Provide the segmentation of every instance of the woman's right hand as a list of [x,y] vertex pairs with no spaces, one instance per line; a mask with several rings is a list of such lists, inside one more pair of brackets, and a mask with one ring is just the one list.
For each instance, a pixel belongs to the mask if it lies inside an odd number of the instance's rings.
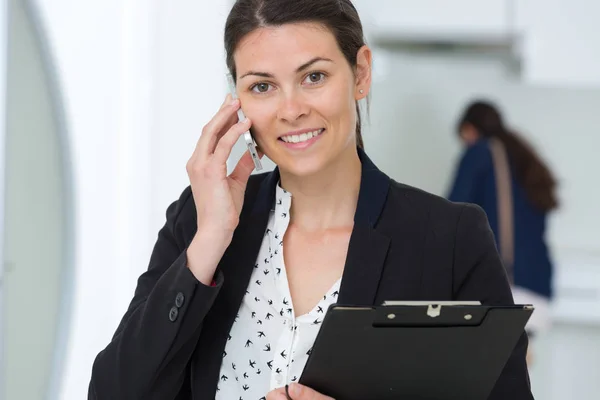
[[197,232],[187,251],[188,266],[198,280],[206,284],[210,284],[219,261],[230,243],[238,222],[243,203],[246,186],[254,167],[250,153],[246,151],[230,175],[227,175],[227,161],[234,145],[242,134],[250,128],[251,124],[249,120],[237,122],[237,111],[240,106],[239,100],[234,100],[228,95],[219,111],[203,129],[195,150],[186,167],[190,182],[197,213]]

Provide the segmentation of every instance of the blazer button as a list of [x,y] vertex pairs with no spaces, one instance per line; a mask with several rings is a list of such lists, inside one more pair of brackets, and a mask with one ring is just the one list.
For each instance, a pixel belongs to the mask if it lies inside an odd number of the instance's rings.
[[175,306],[171,308],[169,312],[169,319],[171,322],[175,322],[178,316],[178,310]]
[[177,308],[181,308],[184,303],[185,297],[183,293],[181,292],[177,293],[175,303],[175,304]]

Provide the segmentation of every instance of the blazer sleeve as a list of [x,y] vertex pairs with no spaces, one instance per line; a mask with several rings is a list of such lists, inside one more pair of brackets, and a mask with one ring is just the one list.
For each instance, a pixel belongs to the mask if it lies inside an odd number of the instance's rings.
[[[457,225],[454,266],[454,299],[459,300],[480,300],[482,304],[499,305],[514,304],[509,283],[506,272],[499,256],[491,229],[484,211],[478,205],[466,204],[463,208]],[[533,400],[526,361],[528,341],[525,331],[517,343],[488,400]]]
[[187,202],[193,201],[190,188],[185,190],[179,200],[169,206],[166,213],[166,223],[160,231],[152,253],[147,271],[139,277],[134,296],[111,341],[97,356],[93,364],[88,399],[103,400],[169,399],[175,398],[184,381],[187,366],[200,335],[204,318],[210,309],[223,283],[223,276],[218,273],[212,286],[207,286],[199,282],[187,267],[185,249],[176,238],[179,216]]

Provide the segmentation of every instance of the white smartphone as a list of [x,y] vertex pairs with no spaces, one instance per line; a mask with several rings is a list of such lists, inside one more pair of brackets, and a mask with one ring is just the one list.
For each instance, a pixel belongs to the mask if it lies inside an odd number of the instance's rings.
[[[256,149],[257,145],[249,130],[243,134],[249,152],[253,160],[256,170],[258,171],[262,170],[262,165],[258,153]],[[227,78],[228,82],[229,90],[233,99],[237,99],[238,98],[234,81],[232,75],[229,73],[227,73]],[[237,112],[238,116],[238,120],[241,121],[246,118],[241,108]]]

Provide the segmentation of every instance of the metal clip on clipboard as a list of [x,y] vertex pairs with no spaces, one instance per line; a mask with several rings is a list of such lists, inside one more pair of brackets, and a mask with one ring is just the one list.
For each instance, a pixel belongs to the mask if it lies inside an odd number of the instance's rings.
[[412,326],[445,326],[468,325],[479,325],[485,317],[486,308],[478,308],[482,304],[478,301],[385,301],[375,314],[373,326],[385,327]]
[[478,301],[413,301],[387,301],[382,304],[384,306],[428,306],[427,311],[427,316],[434,318],[440,315],[442,306],[478,306],[482,303]]

